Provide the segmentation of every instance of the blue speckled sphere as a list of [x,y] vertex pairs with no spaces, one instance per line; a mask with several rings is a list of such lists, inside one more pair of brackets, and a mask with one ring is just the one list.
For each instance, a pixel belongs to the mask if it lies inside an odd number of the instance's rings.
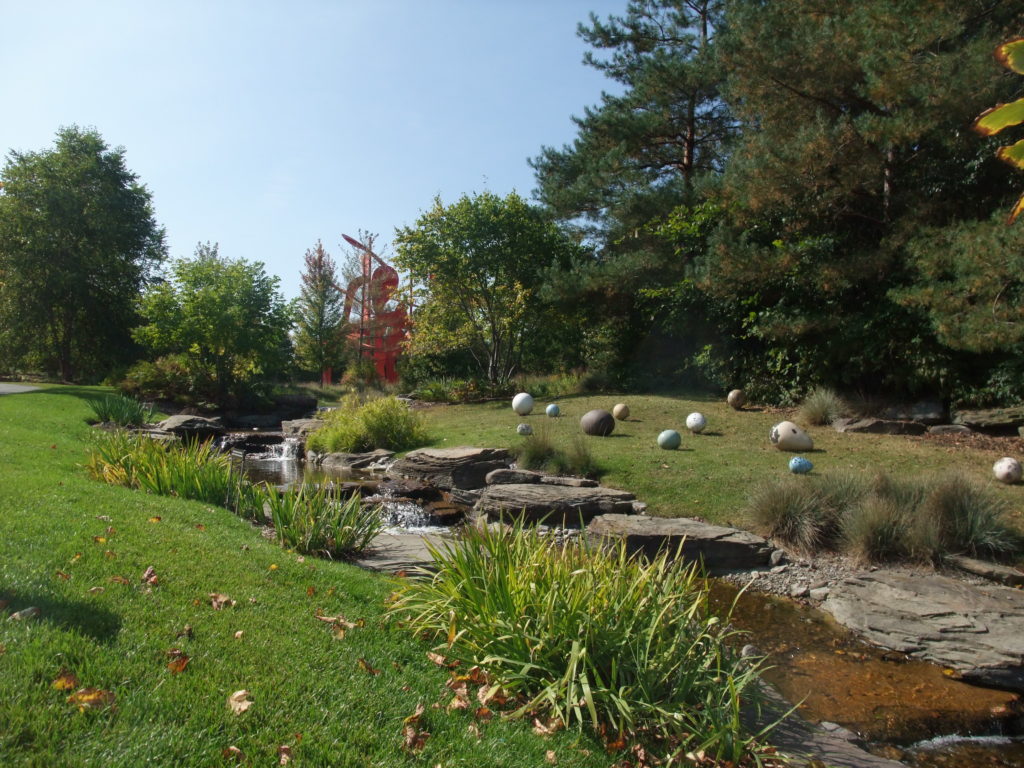
[[546,407],[545,412],[548,417],[558,417],[560,414],[560,407],[556,404],[552,403]]
[[813,468],[813,464],[808,460],[800,456],[796,456],[791,459],[789,463],[789,470],[795,474],[805,474],[810,472]]
[[660,448],[667,450],[673,450],[678,449],[681,444],[681,434],[675,430],[668,429],[661,432],[658,436],[657,443]]

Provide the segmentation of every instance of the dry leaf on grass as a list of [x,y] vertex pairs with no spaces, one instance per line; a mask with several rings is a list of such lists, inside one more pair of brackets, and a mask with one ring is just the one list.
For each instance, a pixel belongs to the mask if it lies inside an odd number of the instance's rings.
[[10,620],[19,621],[27,620],[39,617],[41,614],[41,609],[37,607],[32,606],[13,613],[9,617]]
[[486,705],[503,706],[507,700],[507,696],[500,685],[489,686],[483,685],[478,689],[477,698],[481,705]]
[[60,570],[57,570],[55,574],[57,578],[64,580],[68,580],[72,577],[67,573]]
[[245,754],[237,747],[233,745],[222,750],[222,756],[225,760],[229,760],[240,763],[245,761]]
[[239,715],[243,713],[252,706],[253,702],[249,699],[250,695],[249,691],[244,689],[235,692],[228,697],[227,702],[228,706],[235,715]]
[[111,577],[110,581],[114,583],[122,584],[126,585],[131,584],[131,581],[125,577],[118,575],[114,575],[116,576]]
[[534,718],[533,723],[533,730],[535,734],[545,736],[551,735],[563,727],[563,722],[558,718],[551,718],[545,723],[538,718]]
[[357,662],[361,670],[372,676],[378,675],[380,673],[380,669],[373,668],[371,664],[364,658],[360,657]]
[[149,566],[144,572],[141,578],[142,582],[149,585],[156,585],[159,583],[159,579],[153,566]]
[[548,763],[553,765],[557,763],[557,758],[556,753],[552,750],[547,750],[545,753],[545,758]]
[[309,586],[306,591],[307,596],[311,597],[315,596],[316,592],[316,591],[315,587],[311,586]]
[[99,536],[94,536],[93,539],[94,542],[99,544],[103,544],[107,543],[107,539],[105,537]]
[[234,639],[238,640],[242,639],[244,635],[244,631],[243,630],[239,630],[234,633]]
[[286,765],[292,760],[292,748],[287,745],[280,745],[277,750],[278,760],[278,765]]
[[80,552],[76,552],[74,556],[71,558],[69,562],[73,564],[82,558],[82,553]]
[[403,732],[405,749],[412,752],[417,752],[423,749],[426,742],[430,737],[430,733],[425,731],[420,731],[413,725],[405,725]]
[[203,531],[207,528],[206,527],[205,525],[200,523],[201,524],[196,524],[195,527],[198,530]]
[[109,550],[105,550],[104,555],[105,559],[112,559],[116,558],[116,554],[113,551]]
[[166,654],[170,660],[167,665],[172,674],[181,674],[190,662],[190,657],[178,648],[172,648],[167,651]]
[[116,698],[114,692],[91,687],[89,688],[83,688],[70,695],[67,699],[67,703],[72,703],[78,706],[80,712],[87,710],[94,710],[114,707]]
[[225,607],[234,607],[238,602],[223,593],[209,593],[210,603],[214,610],[221,610]]
[[153,516],[148,519],[148,522],[153,523],[157,523],[161,522],[162,518],[159,516]]
[[52,683],[52,688],[59,690],[72,690],[78,688],[80,683],[77,677],[71,672],[65,668],[62,668],[57,676]]
[[96,586],[89,589],[88,592],[90,594],[98,594],[104,592],[105,588],[101,586]]
[[476,739],[478,741],[482,740],[482,733],[479,727],[475,722],[471,722],[467,727],[467,731],[473,735]]
[[477,708],[474,712],[474,717],[479,720],[488,721],[493,717],[493,711],[486,706],[482,706]]

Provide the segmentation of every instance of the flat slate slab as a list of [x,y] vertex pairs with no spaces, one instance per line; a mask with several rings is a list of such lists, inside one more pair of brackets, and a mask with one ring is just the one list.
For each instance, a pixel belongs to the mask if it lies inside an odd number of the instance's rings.
[[1024,406],[1014,406],[1016,407],[957,411],[952,414],[952,424],[963,425],[975,430],[1003,430],[1011,432],[1024,425]]
[[391,466],[390,472],[399,476],[415,479],[446,490],[457,489],[474,489],[484,487],[486,475],[496,469],[509,468],[513,459],[507,450],[492,448],[457,447],[448,449],[429,448],[412,451]]
[[624,491],[601,487],[581,487],[540,483],[490,485],[482,492],[474,507],[475,512],[487,515],[490,520],[524,516],[526,523],[543,523],[551,525],[578,525],[589,521],[596,516],[611,513],[631,514],[635,495]]
[[629,551],[641,551],[649,557],[654,557],[663,547],[674,553],[682,546],[680,554],[684,560],[702,562],[710,574],[768,566],[774,547],[764,538],[742,530],[709,524],[688,518],[663,518],[615,514],[609,514],[593,518],[587,529],[588,536],[598,539],[614,539],[625,538]]
[[975,586],[934,574],[919,575],[895,572],[877,572],[849,578],[834,586],[822,607],[839,622],[862,635],[874,644],[952,668],[961,674],[964,680],[975,684],[1024,692],[1024,592],[1003,586]]
[[443,538],[433,534],[411,533],[382,533],[374,542],[372,549],[363,553],[354,563],[366,569],[393,574],[400,571],[410,571],[416,568],[425,568],[432,564],[433,560],[427,548],[427,541],[439,547],[443,546]]
[[927,431],[927,426],[921,422],[890,420],[876,418],[841,418],[832,423],[833,428],[838,432],[902,435],[921,435]]

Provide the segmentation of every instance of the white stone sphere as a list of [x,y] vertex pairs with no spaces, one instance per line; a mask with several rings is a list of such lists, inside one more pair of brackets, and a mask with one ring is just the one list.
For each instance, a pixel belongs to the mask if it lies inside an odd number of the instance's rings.
[[616,420],[621,421],[628,419],[630,414],[629,406],[623,403],[618,403],[613,407],[612,412],[613,415]]
[[659,434],[657,438],[657,443],[660,448],[667,450],[673,450],[678,449],[681,444],[681,435],[676,430],[666,429]]
[[560,416],[560,407],[556,404],[552,403],[547,406],[545,410],[546,415],[553,418]]
[[1015,484],[1021,481],[1022,475],[1022,466],[1019,461],[1011,457],[1003,457],[993,464],[993,473],[998,481],[1008,484]]
[[688,429],[695,434],[702,432],[706,426],[707,421],[704,415],[698,412],[695,412],[688,415],[685,422]]
[[512,401],[512,407],[516,414],[523,416],[527,415],[532,411],[534,404],[534,398],[529,394],[524,392],[516,395]]
[[804,430],[792,422],[784,421],[773,426],[769,435],[770,442],[780,450],[798,452],[813,450],[813,440]]
[[533,430],[531,425],[526,423],[520,423],[517,427],[517,433],[522,436],[528,436],[532,434]]

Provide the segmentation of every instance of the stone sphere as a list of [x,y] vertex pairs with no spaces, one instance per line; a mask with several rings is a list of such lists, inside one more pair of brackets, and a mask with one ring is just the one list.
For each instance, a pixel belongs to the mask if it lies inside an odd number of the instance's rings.
[[737,410],[741,409],[746,402],[746,395],[741,389],[734,389],[727,394],[727,404],[731,407]]
[[533,430],[530,424],[524,423],[520,423],[517,427],[517,434],[524,436],[532,435]]
[[1008,484],[1015,484],[1021,481],[1022,475],[1022,467],[1019,461],[1011,457],[1005,457],[998,460],[993,466],[993,473],[998,481]]
[[560,407],[556,404],[552,403],[546,407],[545,412],[548,417],[558,417],[560,414]]
[[580,422],[583,432],[588,435],[597,436],[608,436],[613,432],[615,425],[615,420],[611,413],[607,411],[599,409],[595,409],[584,414]]
[[813,464],[808,460],[799,456],[795,456],[789,462],[789,469],[791,473],[798,474],[808,474],[813,468]]
[[686,426],[693,433],[698,434],[704,430],[707,424],[707,421],[704,415],[698,412],[695,412],[688,415],[686,419]]
[[615,419],[619,421],[623,421],[629,418],[630,410],[628,406],[622,402],[613,406],[612,413]]
[[516,414],[524,416],[527,415],[532,411],[534,404],[534,398],[529,394],[524,392],[516,395],[512,401],[512,407]]
[[791,451],[808,451],[813,449],[813,440],[804,430],[792,422],[784,421],[773,426],[769,434],[770,442],[780,450]]
[[660,448],[667,450],[673,450],[678,449],[681,444],[681,434],[675,430],[667,429],[658,434],[657,443]]

